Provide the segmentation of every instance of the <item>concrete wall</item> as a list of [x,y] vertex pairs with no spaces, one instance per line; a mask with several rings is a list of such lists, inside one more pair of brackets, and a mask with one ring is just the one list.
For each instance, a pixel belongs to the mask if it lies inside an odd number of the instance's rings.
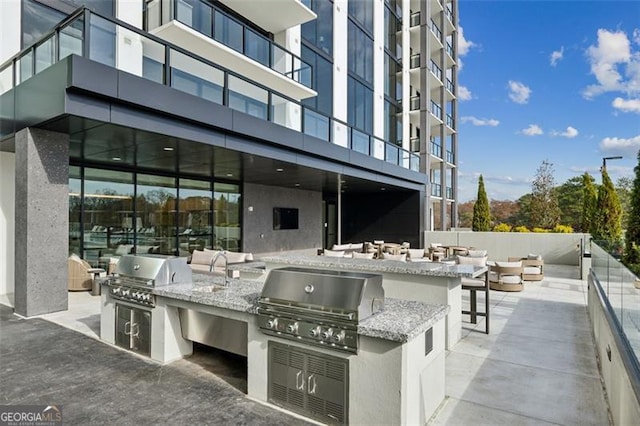
[[425,246],[428,247],[430,243],[441,243],[447,245],[457,245],[473,247],[480,249],[487,249],[489,260],[506,260],[511,256],[526,256],[531,253],[542,255],[545,263],[578,266],[580,261],[580,242],[588,240],[589,234],[576,233],[572,234],[540,233],[486,232],[460,232],[438,231],[427,231],[425,235]]
[[13,304],[14,283],[14,267],[15,257],[14,253],[15,223],[15,186],[14,182],[15,160],[15,154],[12,153],[0,152],[0,300],[5,300],[8,298],[9,303]]
[[593,274],[589,274],[588,309],[596,345],[596,349],[598,356],[600,372],[602,376],[608,399],[611,414],[615,425],[624,425],[637,424],[640,417],[640,402],[633,389],[630,377],[623,362],[621,351],[616,342],[612,329],[606,315],[605,309],[598,294],[597,286],[594,282]]
[[[243,194],[243,250],[255,253],[278,252],[314,248],[320,248],[322,244],[322,193],[311,191],[245,183]],[[273,230],[273,207],[299,208],[299,230]]]

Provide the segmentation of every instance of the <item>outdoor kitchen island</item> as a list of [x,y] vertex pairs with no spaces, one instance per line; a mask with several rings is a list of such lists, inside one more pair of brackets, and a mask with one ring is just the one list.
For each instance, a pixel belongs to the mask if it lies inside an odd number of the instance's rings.
[[379,273],[383,275],[383,286],[386,297],[447,305],[450,309],[445,321],[446,339],[446,349],[450,350],[461,339],[462,325],[462,298],[461,277],[475,278],[487,272],[487,267],[483,267],[467,265],[451,265],[435,262],[425,262],[415,263],[390,260],[357,259],[336,257],[305,255],[294,255],[289,254],[260,258],[265,265],[267,274],[271,269],[289,266],[293,266],[342,271],[353,271]]
[[[246,342],[248,396],[260,401],[276,403],[284,408],[306,415],[294,401],[298,397],[315,405],[314,412],[326,411],[325,422],[359,424],[425,424],[444,398],[445,363],[444,338],[444,319],[448,311],[448,306],[386,298],[380,311],[361,321],[357,326],[358,344],[357,354],[314,346],[264,333],[259,327],[258,304],[264,283],[253,280],[231,279],[227,286],[223,286],[223,277],[194,273],[192,283],[168,285],[154,288],[155,305],[151,310],[151,358],[162,363],[167,363],[192,353],[192,343],[181,334],[181,318],[185,318],[184,312],[229,320],[246,325],[246,335],[242,336],[241,327],[232,327],[231,333],[241,336],[227,336],[234,340],[240,337]],[[286,355],[288,366],[278,365],[289,370],[287,395],[293,399],[291,404],[276,402],[269,390],[269,376],[274,368],[271,354],[275,351],[278,356]],[[102,292],[101,338],[114,344],[115,302],[107,290]],[[346,413],[342,420],[331,414],[335,401],[322,400],[335,398],[342,391]],[[338,367],[343,366],[346,376],[340,384]]]

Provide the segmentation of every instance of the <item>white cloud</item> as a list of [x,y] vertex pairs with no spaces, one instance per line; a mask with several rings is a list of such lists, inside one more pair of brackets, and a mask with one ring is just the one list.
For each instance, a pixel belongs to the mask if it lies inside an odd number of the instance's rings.
[[460,85],[458,87],[458,98],[460,101],[464,101],[471,100],[473,97],[471,92],[467,87]]
[[462,26],[458,26],[458,56],[464,56],[473,48],[478,46],[477,44],[469,40],[464,37],[464,31]]
[[630,138],[626,138],[610,137],[604,138],[600,143],[600,148],[603,152],[629,156],[635,157],[640,149],[640,135]]
[[[599,28],[597,45],[591,45],[586,52],[592,73],[597,80],[597,84],[587,86],[582,93],[585,98],[590,99],[600,94],[608,92],[640,93],[640,52],[632,52],[631,43],[625,32],[620,30],[613,32]],[[638,34],[634,31],[634,40]]]
[[536,124],[531,124],[526,128],[524,129],[520,132],[528,136],[542,135],[544,133],[541,127]]
[[636,44],[640,45],[640,29],[636,28],[633,32],[633,39]]
[[551,55],[550,56],[550,65],[555,67],[560,60],[563,59],[564,48],[563,45],[559,51],[553,51]]
[[489,126],[493,127],[498,126],[500,122],[498,120],[494,119],[479,119],[473,116],[466,116],[461,118],[462,122],[464,123],[469,122],[476,126]]
[[632,112],[640,114],[640,99],[623,99],[617,96],[612,103],[613,107],[623,112]]
[[553,136],[560,136],[565,137],[570,139],[575,137],[579,134],[578,130],[573,127],[569,126],[568,126],[566,130],[562,132],[556,131],[552,131],[551,134]]
[[508,97],[514,102],[520,104],[524,104],[528,103],[529,98],[532,92],[532,90],[521,82],[510,80],[508,83],[510,92]]

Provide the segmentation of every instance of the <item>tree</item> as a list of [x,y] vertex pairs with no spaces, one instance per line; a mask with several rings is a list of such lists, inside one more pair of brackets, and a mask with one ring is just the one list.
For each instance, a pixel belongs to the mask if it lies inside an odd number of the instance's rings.
[[489,203],[485,189],[482,175],[480,175],[479,180],[477,197],[473,210],[472,231],[490,231],[491,228]]
[[605,167],[602,167],[602,184],[598,192],[595,229],[594,238],[605,241],[611,244],[615,244],[619,242],[622,236],[621,216],[622,216],[621,208],[617,194],[612,182],[607,172]]
[[519,204],[515,201],[505,200],[491,200],[490,205],[490,212],[491,216],[496,223],[503,223],[509,225],[515,224],[515,219],[517,216],[520,208]]
[[537,170],[536,175],[532,184],[532,195],[530,207],[530,214],[531,226],[548,229],[554,228],[559,223],[560,217],[560,210],[554,189],[555,185],[553,174],[553,164],[544,159],[541,165]]
[[628,219],[628,215],[630,208],[630,203],[631,193],[633,185],[633,180],[628,177],[622,177],[617,180],[615,187],[618,196],[621,207],[622,214],[621,223],[626,226]]
[[629,264],[640,264],[640,150],[638,153],[638,164],[635,168],[635,177],[634,179],[630,197],[630,210],[627,217],[625,239],[625,261]]
[[464,228],[471,228],[472,226],[473,212],[473,208],[475,201],[468,201],[458,205],[458,221],[459,227]]
[[580,176],[576,176],[569,179],[563,184],[555,188],[556,197],[558,201],[558,205],[560,210],[560,224],[567,225],[576,230],[581,229],[583,196],[583,178]]
[[581,225],[579,229],[583,232],[593,234],[594,229],[597,204],[597,192],[594,183],[594,179],[589,173],[585,172],[582,177],[583,197],[581,221]]

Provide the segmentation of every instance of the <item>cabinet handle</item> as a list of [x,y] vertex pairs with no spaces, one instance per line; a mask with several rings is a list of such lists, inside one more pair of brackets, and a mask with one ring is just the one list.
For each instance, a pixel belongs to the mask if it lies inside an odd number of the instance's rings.
[[[126,321],[124,325],[124,334],[127,335],[131,335],[131,325],[130,321]],[[127,331],[127,327],[129,327],[129,331]]]
[[317,385],[314,374],[311,374],[308,378],[307,383],[308,393],[311,394],[315,394],[316,390],[316,385]]
[[304,391],[304,378],[303,373],[304,372],[300,371],[296,374],[296,386],[297,390],[301,390]]

